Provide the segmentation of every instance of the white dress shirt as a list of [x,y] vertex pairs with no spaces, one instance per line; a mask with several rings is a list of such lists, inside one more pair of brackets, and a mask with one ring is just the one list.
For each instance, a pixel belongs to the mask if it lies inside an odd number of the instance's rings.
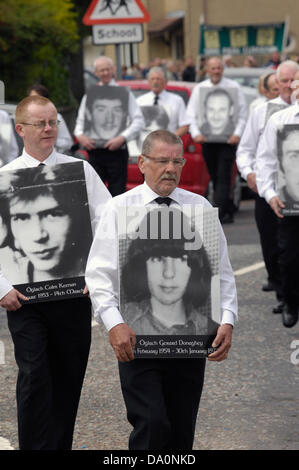
[[6,160],[7,162],[11,161],[16,158],[19,154],[19,149],[16,138],[14,134],[14,132],[11,120],[9,115],[6,111],[2,110],[0,110],[0,127],[1,129],[1,125],[7,126],[9,130],[10,150]]
[[257,173],[257,185],[260,196],[265,198],[268,203],[273,196],[278,196],[277,186],[278,172],[277,141],[277,130],[286,124],[299,124],[299,106],[297,102],[284,110],[274,113],[270,118],[266,126],[258,146],[256,167]]
[[74,142],[70,133],[63,117],[60,113],[57,113],[57,118],[60,122],[60,123],[58,127],[57,139],[56,141],[55,148],[58,152],[62,153],[65,151],[70,149],[74,143]]
[[142,95],[137,98],[137,103],[141,106],[149,106],[154,105],[154,101],[156,96],[158,96],[158,105],[163,107],[167,113],[169,120],[168,130],[175,133],[179,127],[185,126],[190,124],[190,119],[187,115],[186,108],[183,98],[175,93],[169,92],[164,90],[159,94],[157,95],[151,91]]
[[[124,137],[127,142],[137,137],[140,131],[140,130],[144,128],[144,120],[143,115],[131,90],[128,90],[129,94],[128,107],[128,126],[120,135]],[[74,133],[75,136],[79,136],[84,134],[85,111],[86,103],[86,95],[84,95],[81,101],[78,112]],[[114,79],[107,85],[110,86],[118,86]],[[101,83],[98,84],[100,87]]]
[[240,141],[239,146],[238,144],[236,163],[243,179],[247,181],[247,175],[253,172],[256,173],[256,154],[259,141],[264,129],[267,111],[269,104],[275,104],[287,107],[289,105],[280,96],[276,98],[265,102],[256,107],[250,112],[248,120]]
[[218,84],[214,85],[210,79],[205,80],[196,85],[192,91],[192,93],[188,103],[187,110],[188,115],[191,121],[191,124],[189,130],[190,133],[193,138],[201,134],[201,132],[198,124],[199,110],[201,105],[200,100],[200,92],[202,88],[211,87],[227,88],[228,89],[233,88],[237,89],[238,101],[238,114],[236,122],[236,126],[234,130],[233,134],[241,137],[242,134],[245,127],[248,115],[248,108],[245,96],[242,91],[241,86],[237,82],[232,80],[225,77],[222,77]]
[[[97,227],[105,205],[112,197],[106,187],[91,165],[87,161],[83,161],[84,169],[90,215],[93,234],[95,233]],[[24,149],[22,155],[0,169],[0,172],[25,168],[30,168],[38,166],[41,163],[36,159],[27,154]],[[42,162],[46,165],[52,165],[76,162],[80,162],[81,160],[58,153],[54,149],[47,159]],[[0,299],[2,299],[13,287],[5,277],[0,268]]]
[[[118,239],[117,216],[119,207],[158,205],[154,200],[159,196],[150,189],[148,185],[144,183],[125,193],[115,197],[108,202],[105,208],[92,245],[87,264],[85,281],[89,289],[95,317],[98,322],[103,321],[105,327],[109,330],[118,324],[124,322],[119,309],[119,301],[118,297],[119,287],[118,260]],[[222,228],[219,222],[220,248],[220,286],[222,323],[229,323],[233,325],[237,318],[237,298],[235,282],[227,250],[227,243]],[[177,188],[168,196],[173,199],[175,204],[181,205],[188,204],[199,204],[207,207],[211,207],[210,203],[202,196]],[[107,233],[107,229],[110,235],[103,237],[103,233]]]

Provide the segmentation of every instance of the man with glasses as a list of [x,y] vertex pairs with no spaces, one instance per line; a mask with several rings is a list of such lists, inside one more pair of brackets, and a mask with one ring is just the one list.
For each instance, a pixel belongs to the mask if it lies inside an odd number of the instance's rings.
[[[69,450],[72,446],[73,430],[89,353],[91,337],[91,310],[90,301],[87,296],[39,303],[27,303],[28,299],[12,286],[0,270],[0,307],[7,309],[8,325],[14,344],[16,361],[19,369],[17,387],[17,397],[19,446],[21,450]],[[34,168],[41,164],[46,165],[71,164],[79,160],[59,153],[54,150],[58,130],[57,110],[51,101],[42,96],[30,96],[21,101],[15,110],[16,130],[25,143],[22,155],[3,167],[0,171]],[[84,161],[83,163],[92,229],[95,231],[101,216],[102,207],[111,197],[101,180],[89,163]],[[26,211],[34,211],[35,207],[33,202],[26,205]]]
[[[130,450],[192,450],[197,413],[204,380],[205,360],[197,358],[134,359],[135,333],[124,321],[119,310],[119,280],[117,215],[120,207],[143,206],[151,210],[157,208],[161,202],[179,209],[183,204],[193,205],[197,204],[207,207],[211,207],[209,202],[202,196],[177,188],[185,161],[183,157],[183,144],[179,137],[167,130],[157,130],[148,135],[143,144],[142,153],[138,158],[138,166],[145,179],[143,184],[109,201],[105,209],[89,255],[86,273],[86,280],[90,293],[96,320],[102,321],[109,332],[109,338],[119,363],[120,379],[128,415],[128,419],[134,428],[130,436],[129,445]],[[212,347],[220,347],[208,357],[213,361],[221,361],[226,359],[231,343],[233,325],[237,317],[237,306],[235,282],[228,256],[225,236],[219,223],[220,254],[221,311],[222,319]]]

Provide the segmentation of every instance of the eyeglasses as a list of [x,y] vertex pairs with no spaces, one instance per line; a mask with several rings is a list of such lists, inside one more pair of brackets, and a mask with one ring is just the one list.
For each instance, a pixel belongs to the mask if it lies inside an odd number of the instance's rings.
[[23,122],[20,124],[24,125],[27,125],[32,126],[38,129],[42,129],[46,127],[48,125],[52,128],[57,128],[61,121],[57,120],[51,120],[47,122],[46,121],[42,121],[35,123],[27,123]]
[[178,158],[172,159],[168,158],[160,157],[157,158],[142,154],[142,156],[151,160],[156,164],[160,166],[166,166],[171,162],[176,167],[182,167],[185,165],[186,161],[186,159],[184,158]]

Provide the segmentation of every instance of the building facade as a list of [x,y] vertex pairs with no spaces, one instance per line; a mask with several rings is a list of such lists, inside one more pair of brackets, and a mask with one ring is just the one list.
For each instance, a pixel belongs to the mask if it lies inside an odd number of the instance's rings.
[[[123,65],[130,66],[134,63],[149,65],[158,57],[165,60],[182,61],[188,57],[192,57],[195,62],[199,59],[200,23],[225,26],[276,23],[288,20],[289,28],[289,37],[286,52],[289,57],[299,55],[299,42],[297,23],[299,16],[299,4],[298,0],[253,0],[143,0],[144,5],[151,15],[151,21],[144,24],[144,42],[137,44],[121,45],[121,61]],[[85,65],[90,67],[94,59],[100,54],[108,55],[115,60],[115,45],[101,46],[93,46],[90,41],[86,46]],[[244,58],[235,56],[235,61],[239,66]],[[266,57],[256,57],[259,66],[264,61]]]

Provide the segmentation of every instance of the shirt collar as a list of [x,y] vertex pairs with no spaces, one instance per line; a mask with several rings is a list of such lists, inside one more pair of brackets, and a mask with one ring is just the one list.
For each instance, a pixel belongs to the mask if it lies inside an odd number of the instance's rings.
[[[117,86],[117,84],[115,80],[115,79],[112,78],[108,84],[105,86]],[[100,86],[104,86],[103,83],[99,81],[98,84]]]
[[[22,156],[25,161],[26,165],[29,167],[35,167],[37,166],[42,162],[31,156],[23,149],[23,151]],[[53,149],[52,153],[41,163],[44,163],[46,165],[54,165],[56,164],[57,156],[55,149]]]
[[[160,195],[156,193],[148,186],[146,182],[144,182],[143,185],[144,190],[143,192],[144,204],[146,205],[154,201],[157,197],[161,197]],[[179,196],[179,192],[177,188],[176,188],[167,196],[174,200],[174,202],[180,205],[181,205],[180,197]]]
[[294,107],[295,115],[298,115],[299,113],[299,104],[297,100],[296,101],[293,105]]

